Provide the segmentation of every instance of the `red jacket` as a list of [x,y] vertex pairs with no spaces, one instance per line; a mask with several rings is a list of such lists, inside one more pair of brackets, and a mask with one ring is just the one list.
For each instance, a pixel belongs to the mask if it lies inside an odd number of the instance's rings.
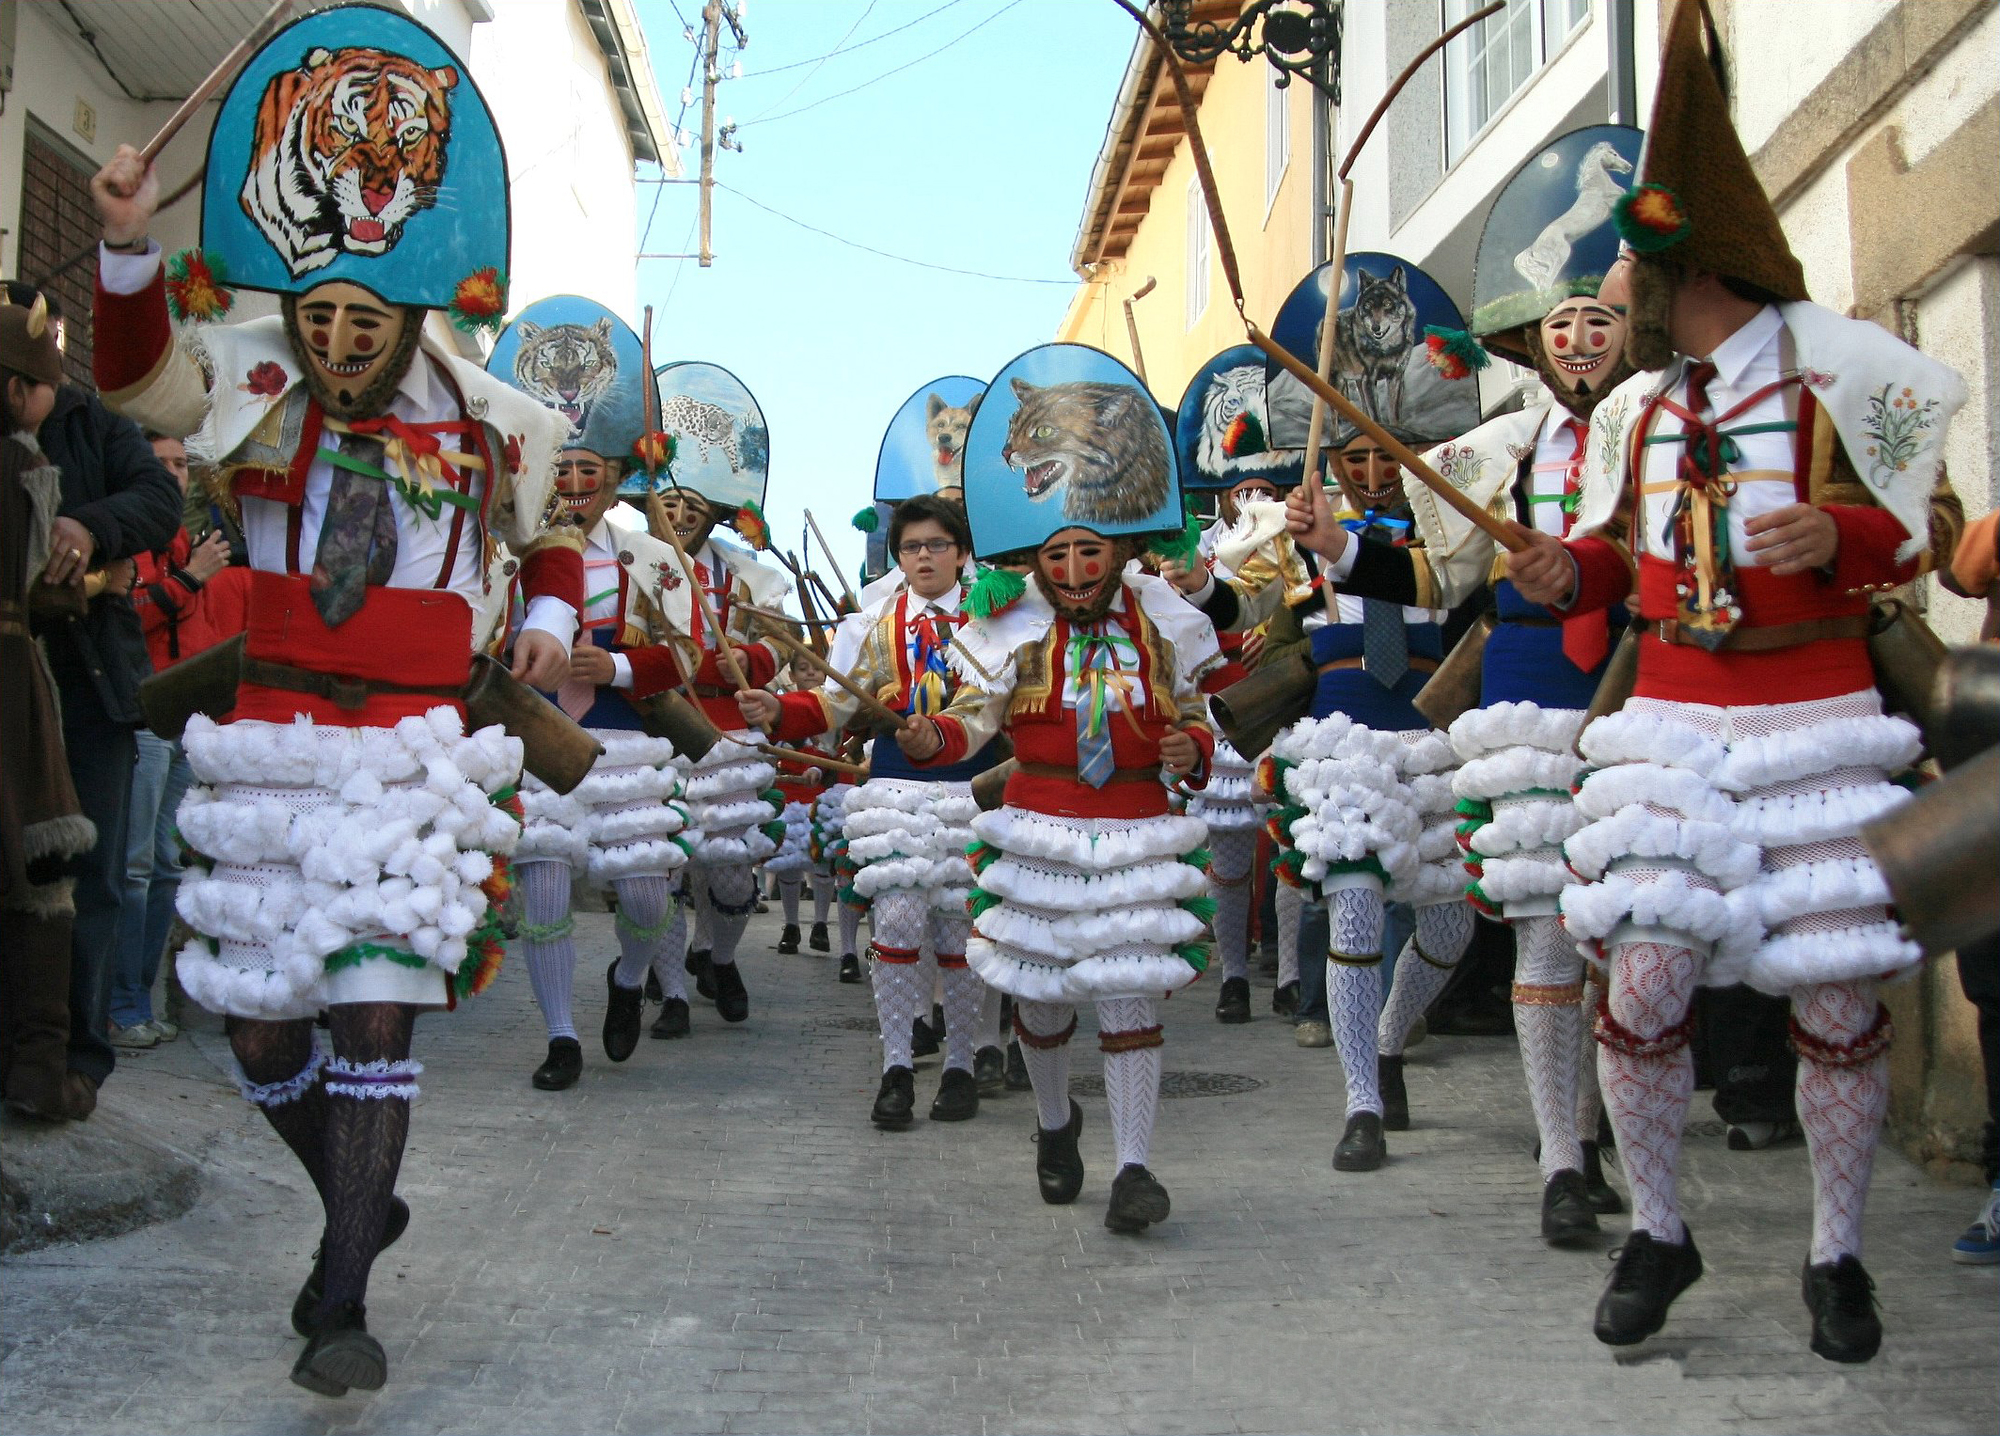
[[206,614],[205,587],[186,570],[193,544],[184,526],[180,528],[166,548],[136,555],[137,577],[130,599],[139,617],[154,671],[161,671],[214,645],[225,635],[215,632]]

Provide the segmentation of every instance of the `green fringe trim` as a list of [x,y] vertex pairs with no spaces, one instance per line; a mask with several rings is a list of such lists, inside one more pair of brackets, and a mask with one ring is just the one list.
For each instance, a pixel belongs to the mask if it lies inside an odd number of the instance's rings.
[[1178,946],[1173,949],[1174,955],[1184,961],[1198,973],[1205,973],[1209,964],[1212,945],[1203,941]]
[[1455,806],[1455,811],[1464,817],[1475,819],[1482,824],[1493,819],[1493,809],[1490,801],[1474,798],[1462,798]]
[[1218,902],[1213,896],[1198,896],[1179,900],[1177,906],[1196,916],[1207,926],[1212,926],[1218,909]]
[[851,518],[851,526],[860,532],[872,534],[879,529],[880,516],[873,504],[860,510]]
[[999,849],[978,839],[966,847],[966,857],[976,873],[982,873],[1003,855]]
[[663,937],[672,925],[677,914],[674,904],[669,903],[667,912],[658,923],[649,927],[641,925],[629,919],[622,909],[617,912],[614,919],[616,928],[641,942],[651,942]]
[[566,916],[557,922],[549,924],[521,923],[518,930],[521,938],[533,942],[553,942],[572,935],[575,925],[574,916]]
[[1023,575],[999,568],[987,568],[982,570],[965,594],[962,605],[963,611],[975,619],[986,620],[1004,611],[1022,598],[1026,590],[1026,579]]
[[1350,873],[1366,873],[1373,874],[1387,884],[1388,875],[1377,858],[1372,854],[1361,859],[1337,861],[1327,865],[1327,876]]
[[409,950],[368,943],[357,943],[337,950],[325,959],[326,970],[330,972],[358,966],[364,962],[375,959],[386,959],[399,965],[416,969],[432,966],[429,960]]
[[1201,870],[1206,871],[1212,867],[1212,851],[1205,847],[1201,847],[1181,855],[1178,861]]
[[975,887],[971,892],[967,902],[968,914],[975,919],[1001,902],[1001,898],[997,895]]
[[759,800],[771,805],[781,814],[786,804],[785,796],[781,790],[773,787],[761,791],[758,795]]
[[786,835],[786,825],[781,821],[772,821],[759,826],[758,830],[775,843],[782,845]]

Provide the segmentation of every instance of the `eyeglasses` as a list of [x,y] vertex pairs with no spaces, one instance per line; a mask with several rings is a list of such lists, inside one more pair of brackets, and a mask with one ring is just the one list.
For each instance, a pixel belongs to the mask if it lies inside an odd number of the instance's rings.
[[947,538],[935,538],[926,540],[908,540],[900,544],[898,548],[899,557],[913,558],[923,554],[937,556],[945,554],[958,546],[955,540]]

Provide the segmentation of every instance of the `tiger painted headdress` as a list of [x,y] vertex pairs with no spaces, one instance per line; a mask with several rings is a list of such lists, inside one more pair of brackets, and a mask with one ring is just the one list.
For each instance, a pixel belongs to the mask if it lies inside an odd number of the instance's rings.
[[446,309],[462,328],[497,327],[505,310],[510,231],[506,162],[497,127],[464,62],[435,34],[400,12],[357,3],[318,11],[280,30],[240,71],[223,100],[208,144],[199,262],[230,285],[293,296],[335,279],[360,284],[391,304]]
[[561,415],[571,426],[563,447],[585,449],[612,460],[633,459],[633,446],[646,430],[646,387],[654,379],[645,366],[640,338],[630,325],[597,301],[574,295],[556,295],[529,304],[499,335],[485,366],[491,374]]

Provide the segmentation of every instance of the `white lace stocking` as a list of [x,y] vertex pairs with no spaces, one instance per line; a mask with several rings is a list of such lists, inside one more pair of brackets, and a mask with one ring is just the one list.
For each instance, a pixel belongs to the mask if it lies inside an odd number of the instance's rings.
[[545,1020],[549,1040],[577,1038],[572,1003],[576,951],[571,933],[571,868],[567,862],[538,859],[514,863],[513,874],[521,895],[522,942],[532,989]]
[[810,881],[813,898],[814,921],[817,925],[825,923],[828,917],[830,907],[836,892],[836,881],[830,874],[813,872]]
[[1555,989],[1574,988],[1580,979],[1583,961],[1553,914],[1524,917],[1514,921],[1516,947],[1514,1016],[1528,1089],[1541,1144],[1540,1167],[1544,1182],[1560,1170],[1582,1170],[1582,1156],[1575,1124],[1578,1106],[1579,1066],[1585,1032],[1585,1012],[1577,1000],[1561,1001]]
[[1327,959],[1327,998],[1335,1045],[1346,1079],[1346,1112],[1349,1117],[1360,1111],[1381,1112],[1377,1070],[1378,1060],[1377,1030],[1382,1006],[1380,950],[1384,910],[1381,890],[1371,885],[1341,888],[1327,895],[1331,952],[1369,959],[1365,964]]
[[1251,881],[1258,831],[1255,827],[1211,832],[1209,845],[1212,861],[1210,890],[1218,905],[1213,927],[1223,978],[1247,978],[1248,939],[1253,885]]
[[1001,1029],[1002,1005],[1002,994],[998,989],[982,984],[982,993],[977,1032],[976,1049],[1001,1048],[1003,1044]]
[[839,906],[838,912],[840,939],[840,951],[843,956],[856,954],[862,910],[857,907],[844,903]]
[[[1846,1253],[1859,1257],[1862,1249],[1862,1217],[1881,1127],[1889,1101],[1887,1050],[1857,1065],[1832,1065],[1801,1052],[1796,1085],[1797,1112],[1807,1139],[1814,1179],[1814,1221],[1810,1260],[1815,1264],[1834,1261]],[[1796,988],[1792,994],[1794,1022],[1810,1038],[1845,1048],[1872,1030],[1879,1007],[1874,981],[1861,980]]]
[[1400,1056],[1410,1031],[1442,989],[1471,941],[1474,918],[1471,908],[1461,899],[1417,908],[1414,934],[1398,958],[1393,981],[1378,1024],[1378,1046],[1383,1055]]
[[[1069,1080],[1071,1044],[1068,1038],[1052,1048],[1039,1047],[1023,1038],[1019,1045],[1033,1087],[1040,1127],[1048,1132],[1066,1128],[1070,1116]],[[1071,1004],[1052,1004],[1017,1000],[1015,1007],[1017,1021],[1030,1035],[1053,1038],[1074,1026],[1075,1010]]]
[[[706,927],[713,964],[718,967],[735,963],[737,949],[750,917],[750,906],[756,899],[757,884],[755,871],[746,864],[709,869],[694,876],[697,883],[705,881],[711,905],[706,914]],[[724,912],[723,907],[745,909],[739,912]]]
[[1301,890],[1279,880],[1274,889],[1274,903],[1278,942],[1278,984],[1282,986],[1300,982],[1300,965],[1299,936],[1304,898]]
[[[1104,1079],[1118,1166],[1146,1165],[1158,1108],[1163,1049],[1157,1045],[1104,1053]],[[1108,1039],[1115,1034],[1139,1032],[1157,1026],[1156,1004],[1152,998],[1123,997],[1098,1000],[1097,1005],[1099,1031]]]
[[804,881],[802,875],[790,874],[778,878],[778,891],[786,925],[798,926],[800,902]]
[[676,904],[673,920],[655,954],[653,968],[666,998],[687,1001],[685,961],[691,902],[684,900]]
[[943,990],[942,1002],[945,1018],[945,1067],[971,1070],[980,1032],[980,1014],[986,990],[985,985],[970,968],[962,966],[948,967],[940,966],[939,973]]
[[659,953],[667,944],[674,907],[673,889],[668,879],[661,876],[633,876],[614,881],[618,910],[614,927],[621,951],[613,980],[622,988],[637,988]]
[[[1633,1199],[1633,1226],[1667,1242],[1680,1243],[1686,1234],[1677,1205],[1676,1175],[1683,1130],[1693,1087],[1692,1057],[1684,1041],[1662,1055],[1632,1055],[1600,1042],[1598,1061],[1600,1080]],[[1614,948],[1609,1008],[1614,1020],[1642,1041],[1657,1038],[1684,1022],[1699,968],[1697,955],[1684,947],[1637,941]]]
[[[872,980],[884,1053],[884,1068],[912,1065],[911,1048],[912,1024],[919,1015],[928,1013],[935,961],[927,954],[914,961],[890,961],[878,956],[872,965]],[[899,889],[883,892],[871,910],[874,942],[878,951],[886,950],[893,956],[918,953],[924,944],[929,920],[928,898],[921,890]]]
[[1576,1035],[1579,1054],[1576,1079],[1575,1128],[1579,1141],[1595,1141],[1599,1132],[1604,1105],[1599,1083],[1592,1030],[1600,984],[1591,981],[1590,968],[1583,969],[1585,983]]

